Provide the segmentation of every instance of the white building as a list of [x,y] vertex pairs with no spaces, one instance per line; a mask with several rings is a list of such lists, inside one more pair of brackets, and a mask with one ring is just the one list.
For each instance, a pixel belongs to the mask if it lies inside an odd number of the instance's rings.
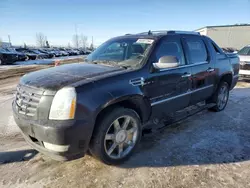
[[215,41],[220,47],[230,47],[238,49],[238,50],[244,47],[245,46],[250,44],[250,24],[238,24],[236,25],[230,25],[212,26],[208,26],[195,30],[196,32],[200,32],[201,35],[205,35],[209,37]]

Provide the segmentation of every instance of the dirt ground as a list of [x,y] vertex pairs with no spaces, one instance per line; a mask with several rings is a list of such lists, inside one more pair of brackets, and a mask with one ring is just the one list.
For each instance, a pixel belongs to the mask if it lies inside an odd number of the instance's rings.
[[[227,108],[222,112],[216,113],[205,110],[181,122],[166,128],[159,132],[147,135],[143,137],[139,147],[131,159],[124,164],[119,166],[108,166],[101,163],[89,156],[77,160],[66,162],[57,162],[43,156],[30,148],[19,134],[7,134],[0,136],[0,187],[11,187],[15,188],[20,187],[24,188],[31,187],[37,188],[42,187],[105,187],[109,188],[120,187],[134,187],[138,188],[149,187],[161,188],[170,187],[186,188],[195,187],[203,188],[218,187],[232,187],[243,188],[250,187],[250,118],[249,114],[250,98],[250,84],[245,82],[239,82],[236,88],[231,92],[229,102]],[[14,78],[1,83],[0,93],[0,99],[13,94],[13,89],[19,78]],[[1,106],[1,110],[10,111],[5,109]]]

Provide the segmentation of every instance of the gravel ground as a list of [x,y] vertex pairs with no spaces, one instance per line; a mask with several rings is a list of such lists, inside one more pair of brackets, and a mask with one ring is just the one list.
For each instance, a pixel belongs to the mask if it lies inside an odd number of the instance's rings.
[[[120,166],[108,166],[101,163],[89,156],[77,160],[66,162],[57,162],[43,156],[28,146],[19,134],[5,135],[0,136],[0,187],[90,187],[155,187],[159,188],[172,187],[233,187],[242,188],[250,187],[250,123],[249,109],[250,101],[250,83],[239,82],[236,88],[231,92],[229,102],[227,107],[224,111],[219,113],[209,112],[205,110],[181,122],[168,127],[157,133],[146,135],[142,140],[138,149],[128,162]],[[5,100],[1,98],[11,95],[11,88],[0,89],[0,92],[6,92],[0,95],[1,102]],[[13,85],[18,80],[12,80]]]

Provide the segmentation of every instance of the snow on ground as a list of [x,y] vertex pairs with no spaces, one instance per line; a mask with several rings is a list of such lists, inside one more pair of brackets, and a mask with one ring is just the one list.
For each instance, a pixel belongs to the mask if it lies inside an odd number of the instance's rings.
[[79,55],[81,56],[74,56],[58,57],[50,59],[42,59],[36,60],[20,61],[16,62],[12,65],[2,65],[0,66],[0,70],[5,70],[15,68],[17,68],[29,65],[48,65],[54,63],[56,61],[72,60],[81,59],[85,59],[83,58],[87,56]]
[[50,59],[41,59],[35,60],[23,61],[19,61],[14,64],[16,65],[25,65],[40,64],[45,65],[50,64],[56,61],[73,59],[85,57],[83,56],[67,56],[63,57],[58,57]]
[[[54,59],[40,59],[36,60],[32,60],[26,61],[21,61],[15,62],[15,65],[13,66],[18,65],[28,65],[37,64],[41,64],[45,65],[50,64],[55,61],[57,60]],[[13,65],[8,65],[11,66]]]

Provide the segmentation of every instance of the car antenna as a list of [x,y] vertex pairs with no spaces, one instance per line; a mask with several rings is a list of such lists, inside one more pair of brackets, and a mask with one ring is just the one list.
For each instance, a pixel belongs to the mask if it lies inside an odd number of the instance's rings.
[[148,35],[152,35],[152,33],[150,29],[148,32]]

